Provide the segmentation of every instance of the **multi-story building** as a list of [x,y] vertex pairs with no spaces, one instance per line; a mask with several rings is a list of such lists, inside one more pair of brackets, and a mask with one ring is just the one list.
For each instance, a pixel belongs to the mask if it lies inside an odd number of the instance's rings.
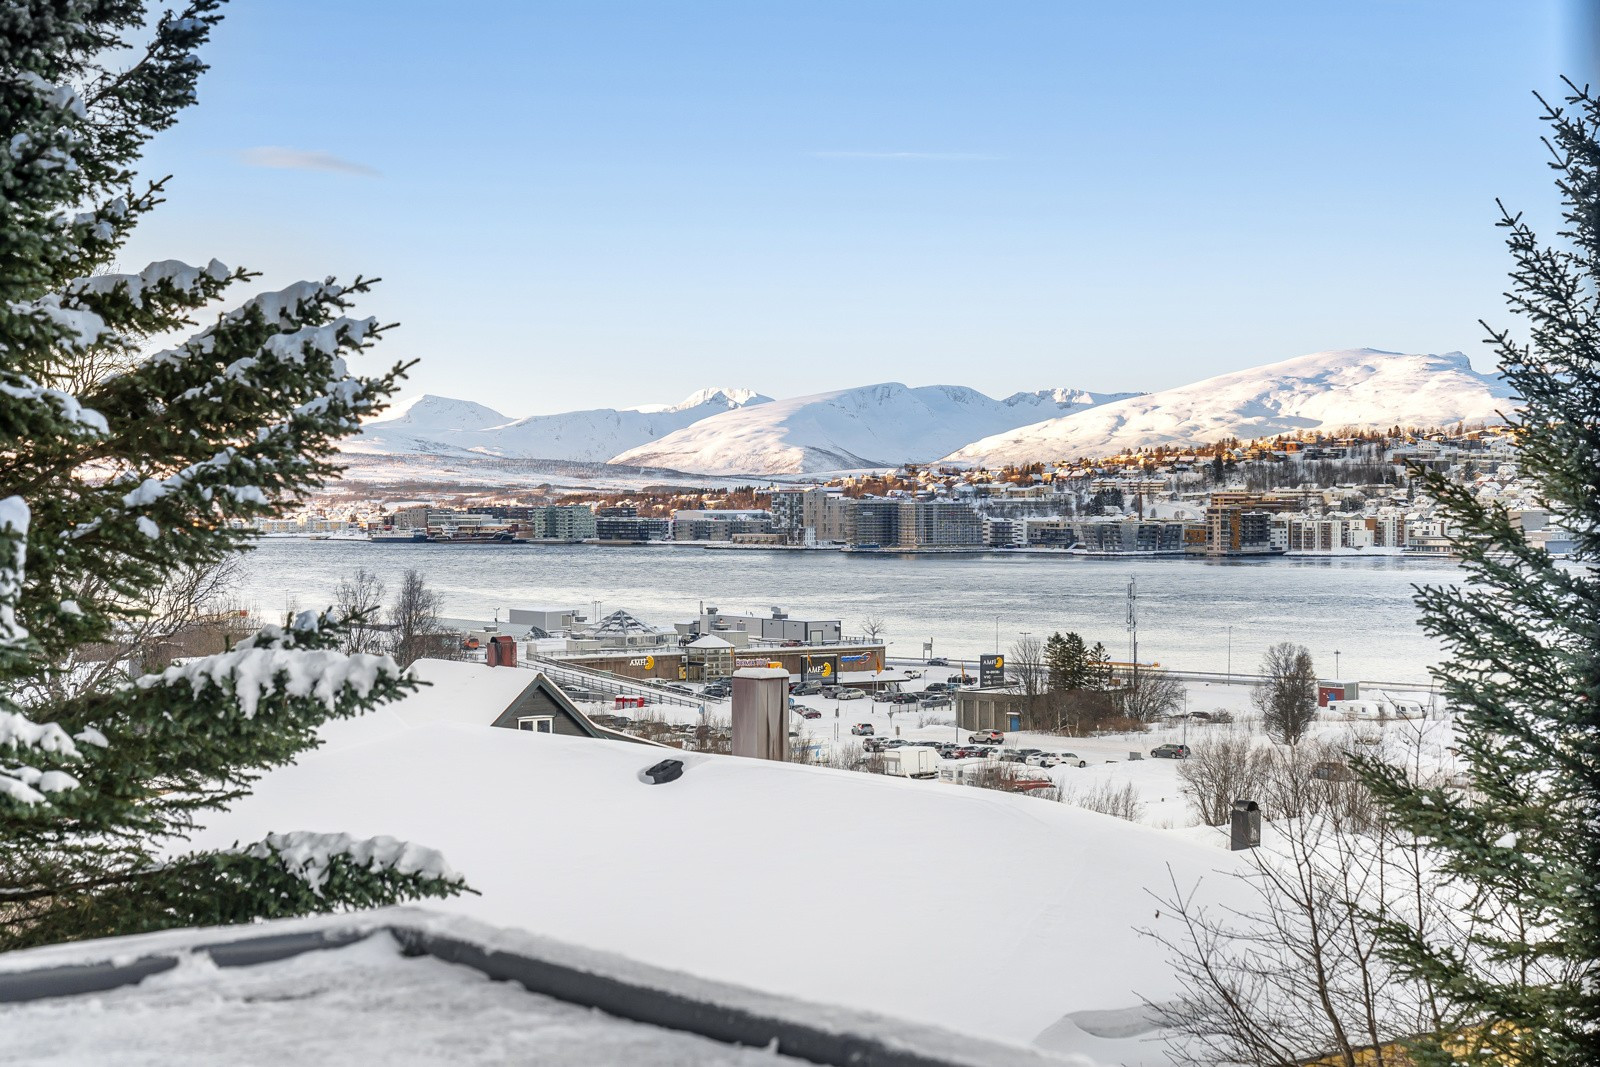
[[1350,516],[1312,517],[1301,515],[1280,515],[1273,518],[1274,543],[1291,553],[1332,551],[1342,549],[1357,549],[1369,547],[1375,543],[1370,519]]
[[901,543],[900,520],[900,500],[863,498],[850,501],[848,509],[852,514],[846,520],[843,541],[854,547],[895,547]]
[[1006,518],[994,518],[985,516],[982,521],[984,545],[995,548],[1005,548],[1025,546],[1025,523]]
[[[898,501],[898,546],[908,548],[937,547],[978,547],[984,544],[982,518],[975,509],[964,503],[937,500],[927,501]],[[884,545],[895,543],[884,541]]]
[[657,540],[667,540],[671,538],[671,521],[667,519],[640,517],[632,505],[601,508],[595,517],[597,538],[601,541],[626,542],[637,542]]
[[1224,491],[1212,493],[1205,514],[1206,537],[1203,546],[1188,545],[1190,551],[1201,551],[1209,555],[1247,555],[1270,554],[1284,551],[1272,543],[1272,514],[1260,508],[1256,494],[1242,491]]
[[597,536],[596,518],[593,509],[587,505],[551,505],[543,508],[543,536],[554,540],[577,541],[591,539]]
[[756,510],[685,510],[673,512],[673,538],[679,541],[732,541],[737,534],[765,534],[773,531],[773,517],[771,512]]

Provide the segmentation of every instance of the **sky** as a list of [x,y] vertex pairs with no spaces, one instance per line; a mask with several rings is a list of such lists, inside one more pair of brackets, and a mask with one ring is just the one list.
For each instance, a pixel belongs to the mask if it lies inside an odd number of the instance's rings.
[[673,402],[704,386],[746,387],[780,397],[885,381],[963,384],[998,397],[1030,389],[1155,390],[1323,349],[1365,346],[1412,352],[1464,351],[1489,370],[1480,318],[1502,322],[1506,267],[1494,198],[1545,220],[1554,206],[1533,90],[1557,94],[1560,74],[1584,67],[1576,10],[1555,0],[1497,2],[1183,3],[591,0],[461,4],[234,0],[206,52],[198,105],[154,141],[144,171],[173,175],[167,202],[125,248],[124,269],[165,257],[252,267],[274,288],[303,277],[382,277],[358,311],[397,323],[371,361],[420,360],[404,389],[480,401],[509,416]]

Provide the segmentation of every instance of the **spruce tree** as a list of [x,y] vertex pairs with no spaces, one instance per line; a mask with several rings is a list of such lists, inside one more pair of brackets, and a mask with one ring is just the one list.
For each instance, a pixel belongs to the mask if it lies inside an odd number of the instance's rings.
[[1572,535],[1571,564],[1558,563],[1500,503],[1480,501],[1469,488],[1433,471],[1417,471],[1450,526],[1467,577],[1462,587],[1421,587],[1416,598],[1426,630],[1442,640],[1447,658],[1436,674],[1455,717],[1457,742],[1471,783],[1466,790],[1419,783],[1373,760],[1361,760],[1363,775],[1394,819],[1435,853],[1444,876],[1455,884],[1475,931],[1471,944],[1460,948],[1374,915],[1394,961],[1462,1008],[1475,1025],[1420,1041],[1415,1054],[1429,1064],[1512,1063],[1522,1066],[1600,1064],[1600,610],[1600,301],[1600,100],[1570,84],[1565,108],[1543,104],[1564,220],[1555,246],[1544,245],[1524,218],[1501,208],[1513,265],[1508,300],[1526,321],[1527,341],[1487,326],[1503,372],[1523,406],[1509,415],[1520,474],[1533,483],[1551,521]]
[[[358,842],[338,833],[288,832],[226,850],[193,851],[184,842],[199,820],[248,792],[254,778],[316,744],[317,726],[403,694],[413,685],[387,657],[339,653],[342,620],[306,613],[216,654],[118,685],[80,691],[44,683],[69,668],[73,651],[106,642],[142,612],[165,575],[179,568],[212,565],[248,546],[251,520],[272,514],[335,475],[334,444],[384,403],[404,367],[365,377],[346,365],[378,338],[378,323],[346,314],[369,283],[304,282],[254,296],[221,313],[205,310],[251,274],[213,261],[202,268],[165,260],[132,274],[113,272],[115,256],[135,225],[160,202],[163,182],[138,186],[134,170],[143,145],[191,103],[204,65],[196,54],[219,19],[218,0],[199,0],[150,24],[135,0],[23,0],[0,10],[0,546],[0,949],[197,923],[237,922],[458,892],[461,884],[435,852],[386,838]],[[151,356],[141,351],[140,338],[195,329],[186,341]]]

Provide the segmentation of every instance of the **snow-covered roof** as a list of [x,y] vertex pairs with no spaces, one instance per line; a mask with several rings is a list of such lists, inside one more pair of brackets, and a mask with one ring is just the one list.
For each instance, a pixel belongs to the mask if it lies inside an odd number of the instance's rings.
[[[962,1037],[954,1033],[720,985],[517,932],[413,908],[390,908],[246,926],[185,929],[53,946],[0,956],[0,985],[15,1002],[0,1004],[8,1055],[18,1062],[157,1064],[285,1061],[482,1064],[563,1063],[594,1065],[673,1063],[726,1067],[785,1067],[888,1050],[946,1067],[1045,1067],[1063,1062]],[[270,941],[274,949],[265,962],[249,963],[238,957]],[[491,960],[495,975],[515,981],[491,981],[482,960]]]
[[721,638],[711,634],[705,634],[684,647],[704,649],[724,649],[736,647],[732,644]]
[[[683,752],[683,777],[663,785],[647,785],[639,773],[662,755],[622,743],[439,723],[306,753],[294,765],[269,772],[248,796],[199,835],[194,845],[207,848],[297,827],[337,829],[357,835],[388,834],[435,848],[479,893],[438,904],[445,910],[767,992],[873,1011],[1023,1045],[1053,1026],[1051,1047],[1086,1053],[1105,1063],[1156,1063],[1157,1048],[1135,1037],[1094,1037],[1064,1017],[1087,1011],[1137,1012],[1142,996],[1161,1001],[1178,992],[1162,948],[1137,927],[1164,928],[1173,921],[1145,892],[1204,880],[1205,896],[1224,896],[1235,883],[1215,873],[1239,862],[1233,855],[1187,837],[1037,798],[783,763]],[[991,936],[935,937],[953,927],[1008,931],[1002,951]],[[978,863],[961,850],[980,840],[985,855],[1027,857],[1023,863]],[[553,877],[550,857],[570,857]],[[894,827],[891,834],[863,832],[863,827]],[[800,921],[805,937],[788,936]]]

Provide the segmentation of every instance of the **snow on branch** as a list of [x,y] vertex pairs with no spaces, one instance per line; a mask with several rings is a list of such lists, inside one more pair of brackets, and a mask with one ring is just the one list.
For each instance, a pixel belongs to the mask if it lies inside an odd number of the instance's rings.
[[176,366],[195,356],[210,356],[215,349],[216,337],[220,331],[248,320],[252,311],[258,311],[264,322],[287,332],[298,330],[309,310],[327,304],[343,307],[340,298],[348,290],[336,284],[331,278],[319,283],[301,281],[280,290],[255,295],[236,308],[222,315],[218,322],[208,327],[176,348],[164,350],[152,356],[150,362]]
[[[61,761],[75,761],[82,758],[76,742],[106,747],[106,739],[98,730],[86,729],[74,738],[56,723],[38,724],[17,712],[0,711],[0,748],[11,752],[26,751],[54,756]],[[46,801],[48,794],[75,788],[80,784],[75,777],[62,770],[43,770],[25,763],[14,765],[0,761],[0,795],[30,806]]]
[[62,418],[82,432],[97,432],[103,434],[108,432],[108,425],[103,415],[92,409],[83,406],[77,397],[58,389],[44,387],[25,375],[18,374],[0,378],[0,393],[18,400],[29,401],[54,407]]
[[270,834],[261,842],[240,851],[245,855],[260,859],[277,858],[291,874],[305,882],[320,896],[333,864],[341,858],[359,868],[378,873],[389,871],[457,884],[465,880],[448,865],[441,853],[436,850],[386,836],[358,840],[345,833],[330,834],[297,831],[284,834]]
[[178,260],[155,261],[136,274],[107,274],[78,279],[68,283],[64,290],[71,297],[114,295],[118,293],[138,307],[144,307],[146,294],[164,289],[198,296],[231,276],[232,270],[214,258],[205,268],[194,267]]
[[20,602],[26,565],[27,537],[31,516],[30,508],[22,497],[14,495],[0,500],[0,649],[25,647],[30,635],[28,629],[16,618],[16,608]]
[[363,653],[347,654],[329,649],[302,649],[284,646],[291,640],[280,627],[269,625],[231,650],[172,666],[160,673],[142,676],[133,683],[140,689],[188,685],[196,697],[211,686],[233,695],[246,719],[253,719],[262,700],[281,693],[297,698],[315,698],[332,712],[338,710],[340,697],[351,690],[361,699],[369,695],[381,679],[399,680],[403,673],[390,657]]

